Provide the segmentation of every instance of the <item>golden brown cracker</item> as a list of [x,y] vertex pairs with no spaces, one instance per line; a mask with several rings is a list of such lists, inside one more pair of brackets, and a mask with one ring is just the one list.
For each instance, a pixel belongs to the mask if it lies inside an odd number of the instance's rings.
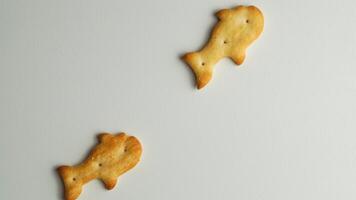
[[198,89],[202,88],[211,80],[214,66],[218,61],[224,57],[229,57],[238,65],[242,64],[245,58],[246,53],[245,52],[248,46],[255,40],[256,40],[263,30],[264,22],[264,18],[262,12],[254,6],[238,6],[231,9],[224,9],[217,12],[216,15],[220,21],[214,27],[208,42],[200,51],[188,53],[183,56],[183,60],[189,65],[195,74],[197,87]]
[[115,135],[108,133],[103,133],[98,136],[99,142],[92,150],[87,158],[81,163],[75,166],[62,166],[58,168],[58,172],[63,181],[65,194],[64,195],[66,200],[76,200],[82,191],[82,186],[93,179],[100,179],[108,190],[112,189],[116,184],[118,177],[135,166],[139,162],[142,152],[142,147],[139,141],[135,137],[126,135],[125,133],[122,133]]

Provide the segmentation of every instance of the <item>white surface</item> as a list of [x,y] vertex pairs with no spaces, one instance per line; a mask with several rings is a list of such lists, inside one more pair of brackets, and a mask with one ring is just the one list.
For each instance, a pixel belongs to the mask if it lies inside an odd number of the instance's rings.
[[[142,162],[122,178],[113,191],[107,192],[98,180],[87,184],[79,200],[106,199],[155,200],[162,199],[179,200],[184,199],[294,200],[309,199],[328,200],[356,198],[356,47],[356,1],[285,1],[223,1],[219,0],[201,1],[182,0],[176,1],[157,0],[153,1],[94,1],[0,0],[0,199],[54,199],[61,200],[61,184],[54,170],[59,164],[77,164],[96,143],[96,134],[102,131],[124,131],[139,137],[145,147]],[[213,81],[202,92],[193,88],[193,74],[179,58],[184,52],[196,50],[204,44],[211,27],[215,23],[214,10],[241,4],[254,4],[262,10],[265,16],[265,32],[249,49],[245,63],[239,69],[227,58],[217,65]]]

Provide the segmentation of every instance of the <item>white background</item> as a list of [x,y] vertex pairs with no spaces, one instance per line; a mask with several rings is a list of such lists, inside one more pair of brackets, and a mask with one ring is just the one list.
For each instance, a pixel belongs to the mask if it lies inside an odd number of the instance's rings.
[[[62,199],[62,186],[55,167],[62,164],[76,165],[96,143],[96,135],[103,131],[117,132],[124,131],[138,137],[144,145],[143,158],[137,167],[121,177],[120,181],[113,191],[107,192],[99,181],[90,182],[84,188],[79,200],[143,200],[193,200],[197,199],[212,200],[292,200],[311,199],[315,200],[356,199],[356,1],[291,0],[259,1],[185,0],[169,1],[165,0],[143,1],[118,0],[102,1],[0,0],[0,200]],[[262,35],[248,50],[246,59],[241,67],[237,67],[227,58],[217,64],[213,79],[207,87],[200,91],[194,89],[193,74],[179,58],[184,52],[197,50],[204,44],[216,19],[212,13],[222,8],[249,4],[257,5],[265,15],[265,29]]]

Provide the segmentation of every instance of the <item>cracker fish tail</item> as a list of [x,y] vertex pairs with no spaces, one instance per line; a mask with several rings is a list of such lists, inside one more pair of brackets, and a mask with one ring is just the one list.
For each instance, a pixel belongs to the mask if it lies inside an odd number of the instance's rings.
[[105,188],[109,190],[114,188],[117,182],[118,177],[135,166],[139,162],[142,151],[142,147],[139,141],[135,137],[126,135],[127,134],[122,133],[115,135],[106,133],[98,135],[99,142],[84,161],[78,165],[74,166],[60,166],[57,170],[64,184],[64,198],[67,200],[73,200],[77,199],[81,192],[84,184],[96,178],[101,180],[104,184]]
[[187,63],[195,75],[197,87],[199,89],[203,88],[211,79],[212,77],[212,72],[213,70],[211,66],[205,66],[208,64],[202,61],[199,63],[197,63],[197,60],[204,60],[202,57],[202,53],[200,52],[190,52],[192,53],[187,53],[187,54],[183,56],[183,60]]
[[197,88],[200,89],[207,85],[212,78],[214,66],[219,60],[225,57],[229,57],[238,65],[242,64],[245,58],[245,52],[247,48],[252,42],[256,40],[263,30],[264,20],[262,13],[259,9],[253,6],[238,6],[231,9],[224,9],[217,12],[216,15],[219,21],[214,27],[212,31],[211,36],[207,44],[199,51],[185,54],[182,58],[190,67],[195,75]]

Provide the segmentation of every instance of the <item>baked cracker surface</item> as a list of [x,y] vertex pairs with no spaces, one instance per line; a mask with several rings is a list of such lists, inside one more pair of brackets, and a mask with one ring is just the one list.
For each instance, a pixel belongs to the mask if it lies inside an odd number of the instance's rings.
[[139,141],[135,137],[126,135],[125,133],[120,133],[116,135],[108,133],[105,133],[98,135],[99,144],[94,147],[87,158],[80,164],[73,166],[61,166],[58,168],[58,172],[64,184],[64,196],[66,200],[73,200],[77,199],[81,192],[84,184],[94,179],[99,179],[103,182],[106,189],[110,190],[114,188],[118,180],[118,177],[135,166],[139,162],[142,152],[142,147]]
[[209,40],[205,46],[200,51],[188,53],[183,56],[183,60],[190,66],[195,75],[197,88],[200,89],[207,85],[212,78],[214,66],[218,61],[224,57],[229,57],[238,65],[242,64],[245,58],[247,47],[260,36],[263,30],[264,24],[264,18],[262,13],[256,6],[238,6],[231,9],[224,9],[217,12],[216,15],[219,20],[217,24],[214,27]]

